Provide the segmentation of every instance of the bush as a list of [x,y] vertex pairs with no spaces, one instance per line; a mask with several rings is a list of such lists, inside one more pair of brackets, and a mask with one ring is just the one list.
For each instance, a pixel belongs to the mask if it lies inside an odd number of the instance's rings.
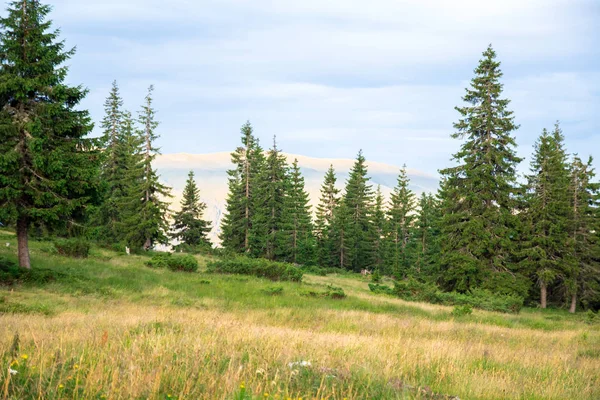
[[473,310],[471,306],[469,305],[463,305],[461,306],[455,306],[451,314],[456,317],[460,317],[472,314]]
[[397,296],[405,300],[412,301],[423,301],[436,304],[468,306],[490,311],[496,311],[508,313],[518,313],[523,306],[523,298],[512,295],[502,295],[493,293],[488,290],[480,289],[473,289],[470,293],[442,292],[436,285],[419,282],[412,278],[395,282],[395,286],[393,290]]
[[395,294],[394,289],[388,286],[379,284],[377,283],[370,283],[368,284],[370,291],[371,291],[375,293],[384,294],[388,294],[393,295]]
[[196,272],[198,269],[198,263],[194,256],[188,254],[178,255],[180,254],[162,253],[157,253],[152,256],[152,258],[146,262],[146,265],[153,268],[167,268],[173,271]]
[[339,273],[343,273],[347,271],[344,270],[339,268],[331,267],[321,267],[312,265],[308,265],[306,266],[300,266],[301,269],[306,273],[322,276],[325,276],[329,274]]
[[271,261],[264,259],[255,259],[239,256],[238,257],[226,258],[209,262],[207,268],[208,272],[249,275],[269,279],[275,281],[288,281],[301,282],[303,274],[301,269],[291,264]]
[[342,288],[333,286],[331,285],[327,285],[327,290],[321,291],[310,290],[300,293],[301,295],[311,297],[319,297],[335,299],[342,299],[346,297],[346,295]]
[[275,296],[281,295],[283,292],[284,288],[281,286],[271,286],[264,289],[262,289],[262,292],[268,295]]
[[585,323],[592,325],[600,322],[600,317],[592,310],[587,310],[586,314],[585,315]]
[[87,258],[89,254],[90,246],[89,242],[82,239],[76,238],[72,238],[70,239],[60,239],[54,241],[54,245],[58,254],[65,256],[77,258]]
[[379,271],[379,269],[376,269],[371,276],[371,281],[375,283],[377,283],[381,282],[382,277]]

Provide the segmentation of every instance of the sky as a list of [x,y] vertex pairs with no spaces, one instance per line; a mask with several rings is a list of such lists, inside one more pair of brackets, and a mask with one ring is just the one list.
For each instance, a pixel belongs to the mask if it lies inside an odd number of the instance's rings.
[[[140,108],[148,86],[153,83],[162,153],[209,153],[233,150],[239,143],[241,125],[249,119],[264,146],[269,147],[275,134],[279,146],[286,152],[324,158],[354,158],[361,148],[367,159],[421,170],[432,174],[452,164],[451,157],[461,142],[450,138],[459,115],[453,107],[462,105],[461,99],[482,53],[491,42],[502,64],[504,90],[520,128],[515,133],[519,156],[528,157],[541,130],[560,120],[569,153],[597,154],[596,168],[600,170],[600,0],[411,0],[326,0],[101,0],[54,0],[51,17],[69,46],[77,46],[77,53],[70,61],[69,82],[86,86],[91,91],[81,106],[89,109],[95,122],[103,117],[103,103],[114,79],[119,83],[126,108],[134,112]],[[518,169],[524,173],[528,167],[527,159]]]

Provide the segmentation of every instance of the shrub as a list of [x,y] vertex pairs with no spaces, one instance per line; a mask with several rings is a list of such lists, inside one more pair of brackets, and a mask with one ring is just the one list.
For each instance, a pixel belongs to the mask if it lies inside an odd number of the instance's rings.
[[587,310],[586,314],[585,315],[585,323],[592,325],[596,323],[600,322],[600,319],[596,313],[595,314],[593,310]]
[[194,272],[198,270],[198,263],[194,256],[188,254],[178,255],[180,254],[162,253],[157,253],[152,256],[152,258],[146,262],[146,265],[153,268],[167,268],[174,271]]
[[375,269],[375,270],[371,276],[371,281],[375,283],[377,283],[381,282],[382,277],[379,271],[379,269]]
[[342,288],[330,285],[327,285],[327,287],[326,296],[331,298],[334,299],[342,299],[346,297],[346,295]]
[[395,282],[395,286],[393,290],[397,296],[405,300],[412,301],[423,301],[436,304],[468,306],[490,311],[496,311],[508,313],[518,313],[523,306],[523,298],[517,296],[496,294],[484,289],[473,289],[470,293],[442,292],[436,285],[419,282],[412,278]]
[[451,313],[452,315],[456,317],[460,317],[472,314],[473,310],[471,306],[469,305],[464,305],[460,306],[455,306]]
[[369,283],[368,285],[371,292],[382,294],[388,294],[393,295],[395,294],[394,289],[388,286],[379,284],[377,283]]
[[90,246],[89,242],[82,239],[76,238],[71,238],[69,239],[60,239],[54,241],[54,245],[58,254],[65,256],[77,258],[87,258],[89,254]]
[[255,259],[239,256],[238,257],[226,258],[209,262],[207,268],[208,272],[249,275],[269,279],[275,281],[290,281],[299,282],[302,280],[303,272],[301,269],[291,264],[271,261],[264,259]]
[[323,291],[309,290],[300,293],[301,295],[311,297],[319,297],[335,299],[342,299],[346,297],[346,295],[342,288],[333,286],[331,285],[327,285],[327,290]]
[[275,296],[281,295],[283,292],[284,288],[281,286],[271,286],[264,289],[262,289],[262,292],[268,295]]

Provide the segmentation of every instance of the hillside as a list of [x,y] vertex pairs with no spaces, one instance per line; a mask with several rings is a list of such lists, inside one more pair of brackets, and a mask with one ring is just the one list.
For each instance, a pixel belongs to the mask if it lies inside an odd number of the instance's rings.
[[[213,228],[210,233],[210,239],[217,244],[221,218],[224,210],[228,187],[227,188],[228,177],[226,171],[232,167],[230,160],[230,153],[221,152],[209,154],[191,154],[183,153],[157,155],[154,164],[164,182],[173,188],[172,209],[178,209],[188,171],[193,169],[201,192],[201,198],[207,205],[206,218],[211,221]],[[347,159],[333,159],[317,158],[285,153],[289,163],[297,159],[306,183],[306,189],[310,196],[313,206],[318,202],[320,188],[324,175],[330,165],[334,165],[338,178],[338,187],[342,189],[355,160]],[[387,198],[396,184],[397,177],[401,166],[396,166],[375,162],[368,162],[369,172],[373,186],[380,185],[383,193]],[[415,169],[407,169],[411,183],[411,189],[418,195],[423,192],[432,192],[437,190],[438,182],[436,177]]]
[[[90,259],[76,260],[55,255],[50,242],[32,242],[33,272],[0,292],[0,359],[5,367],[0,370],[0,391],[3,399],[61,399],[70,398],[125,399],[319,399],[600,399],[600,332],[596,326],[586,324],[584,314],[570,315],[562,311],[524,309],[518,316],[474,310],[473,314],[456,318],[448,307],[409,302],[369,292],[368,279],[354,274],[320,276],[305,275],[302,283],[275,282],[246,276],[205,273],[206,257],[197,256],[202,268],[199,273],[185,273],[145,267],[146,256],[124,255],[93,247]],[[325,290],[328,283],[343,288],[348,297],[341,299],[306,297],[306,292]],[[0,255],[14,260],[15,236],[0,229]]]

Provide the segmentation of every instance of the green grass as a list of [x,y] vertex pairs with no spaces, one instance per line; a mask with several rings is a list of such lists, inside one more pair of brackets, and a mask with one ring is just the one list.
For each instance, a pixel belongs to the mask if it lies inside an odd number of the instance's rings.
[[[56,255],[51,242],[30,242],[34,270],[9,286],[0,287],[0,348],[10,349],[15,333],[19,333],[19,349],[0,353],[0,361],[9,364],[20,360],[15,376],[0,371],[0,398],[20,399],[105,398],[217,398],[288,398],[450,398],[455,395],[462,399],[541,398],[600,398],[600,335],[598,326],[585,324],[585,313],[572,315],[562,310],[523,309],[520,314],[513,315],[475,310],[470,315],[454,316],[452,307],[407,302],[391,296],[369,292],[369,280],[356,274],[305,275],[302,283],[270,281],[249,276],[210,274],[205,271],[209,257],[197,256],[200,271],[191,273],[145,267],[147,256],[119,254],[92,246],[89,259],[72,259]],[[11,232],[0,230],[0,255],[15,260],[16,238]],[[307,292],[328,293],[330,286],[342,288],[347,297],[307,296]],[[312,361],[308,367],[288,367],[302,360]]]

